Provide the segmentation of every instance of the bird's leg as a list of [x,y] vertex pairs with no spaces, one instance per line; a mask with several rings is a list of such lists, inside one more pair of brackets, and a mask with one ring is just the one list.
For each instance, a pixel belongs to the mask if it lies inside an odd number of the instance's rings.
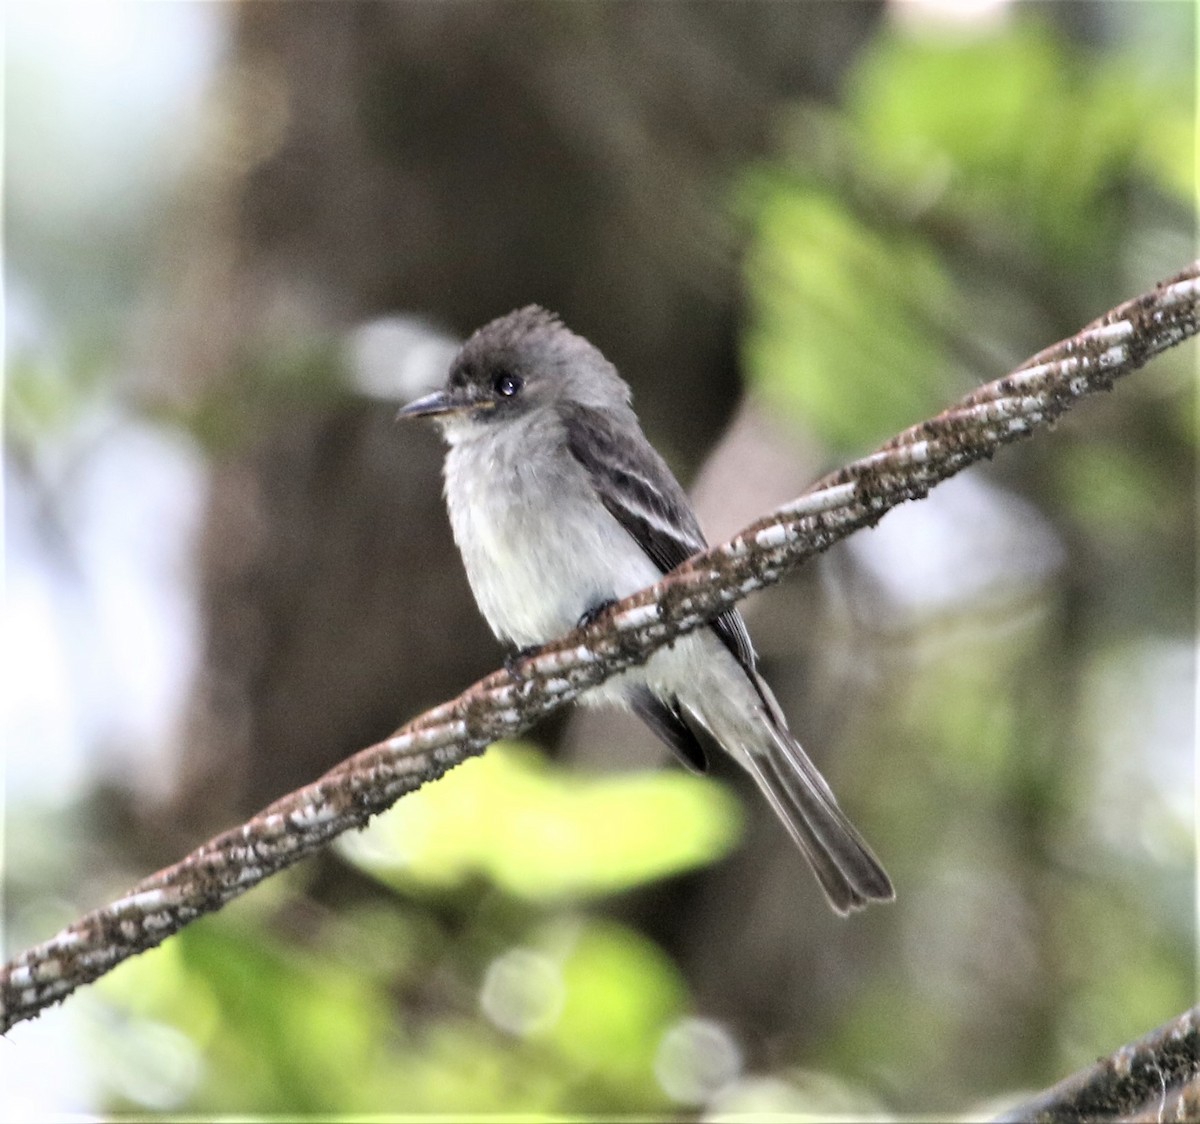
[[[525,682],[525,678],[520,671],[518,665],[524,660],[540,651],[543,645],[534,644],[510,651],[504,658],[503,665],[510,675],[519,682]],[[585,628],[596,621],[603,613],[616,603],[616,599],[607,599],[593,604],[582,614],[577,623],[577,628]]]

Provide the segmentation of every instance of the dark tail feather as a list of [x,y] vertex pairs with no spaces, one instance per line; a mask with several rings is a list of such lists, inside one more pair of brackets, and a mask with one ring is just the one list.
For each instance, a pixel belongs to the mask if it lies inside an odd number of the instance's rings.
[[895,895],[889,876],[837,802],[830,788],[798,742],[791,735],[769,689],[760,679],[757,685],[766,708],[765,723],[771,737],[762,744],[747,748],[748,764],[759,785],[813,869],[833,909],[843,915],[866,906],[873,901],[891,901]]
[[785,731],[774,731],[776,745],[764,756],[752,755],[750,761],[753,774],[788,831],[809,862],[833,909],[843,915],[866,906],[872,901],[892,901],[895,892],[887,874],[853,824],[837,804],[825,782],[799,746]]
[[708,682],[690,685],[688,697],[671,701],[675,712],[681,708],[699,720],[722,746],[747,768],[811,866],[834,911],[844,915],[872,902],[893,900],[894,891],[888,875],[836,801],[827,783],[787,728],[786,721],[769,687],[751,667],[741,664],[736,675],[721,675]]

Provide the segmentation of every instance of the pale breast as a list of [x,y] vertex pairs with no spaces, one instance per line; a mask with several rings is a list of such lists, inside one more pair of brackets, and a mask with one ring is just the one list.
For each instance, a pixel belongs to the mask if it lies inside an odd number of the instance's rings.
[[509,441],[465,441],[452,446],[446,460],[446,492],[451,523],[477,603],[495,634],[521,647],[545,642],[571,629],[588,609],[654,582],[660,573],[598,500],[582,467],[565,449],[529,458],[527,442]]

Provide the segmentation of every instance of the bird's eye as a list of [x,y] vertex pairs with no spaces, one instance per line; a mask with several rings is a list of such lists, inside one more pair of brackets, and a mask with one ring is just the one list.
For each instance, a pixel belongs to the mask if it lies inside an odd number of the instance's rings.
[[519,392],[523,384],[520,377],[506,371],[500,371],[493,376],[492,385],[495,392],[502,397],[511,398]]

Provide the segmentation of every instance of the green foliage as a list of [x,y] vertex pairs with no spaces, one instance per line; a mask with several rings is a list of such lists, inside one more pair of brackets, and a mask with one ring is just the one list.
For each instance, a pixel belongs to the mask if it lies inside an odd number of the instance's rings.
[[[102,980],[104,1040],[94,1060],[117,1110],[182,1108],[199,1113],[329,1114],[380,1112],[562,1112],[583,1105],[594,1113],[644,1111],[666,1105],[652,1068],[662,1034],[686,1011],[686,988],[670,960],[650,942],[618,923],[567,917],[529,927],[524,942],[495,957],[482,972],[472,967],[489,938],[468,926],[458,937],[426,931],[416,957],[403,955],[422,923],[401,909],[349,908],[340,918],[324,918],[301,944],[285,938],[270,921],[238,907],[192,926],[162,947],[128,962]],[[148,1055],[157,1061],[152,1079],[145,1073]]]
[[931,176],[941,182],[936,207],[971,223],[999,230],[1045,259],[1075,270],[1105,251],[1125,219],[1127,200],[1123,192],[1139,176],[1185,205],[1191,202],[1193,175],[1189,90],[1150,80],[1125,57],[1091,56],[1062,42],[1042,24],[1020,20],[1003,36],[958,40],[916,37],[877,39],[856,71],[847,96],[847,109],[861,148],[861,164],[887,189],[910,199],[928,195]]
[[[563,909],[566,899],[592,898],[711,862],[726,852],[738,835],[733,799],[714,783],[675,772],[587,780],[555,769],[527,746],[502,745],[418,793],[340,849],[362,869],[415,898],[386,908],[362,904],[308,919],[305,940],[285,939],[287,927],[271,916],[291,875],[124,965],[101,981],[100,992],[120,1017],[109,1015],[103,1069],[118,1107],[183,1107],[200,1112],[296,1113],[494,1111],[622,1113],[662,1109],[668,1102],[654,1075],[654,1058],[663,1035],[689,1008],[687,989],[671,958],[628,926]],[[168,1041],[190,1061],[149,1089],[140,1075],[147,1044]]]
[[583,1072],[596,1071],[618,1087],[654,1090],[652,1066],[656,1047],[666,1028],[685,1010],[686,992],[676,967],[650,942],[615,924],[572,926],[564,933],[561,926],[549,930],[549,944],[562,946],[564,1001],[562,1015],[554,1026],[553,1039],[559,1052]]
[[114,1025],[106,1071],[122,1061],[133,1069],[140,1063],[121,1045],[140,1042],[143,1024],[166,1023],[185,1035],[204,1064],[195,1070],[195,1087],[174,1089],[171,1097],[206,1112],[267,1112],[287,1106],[298,1113],[362,1104],[365,1061],[389,1036],[387,996],[372,975],[257,933],[229,914],[214,923],[196,925],[165,945],[122,966],[101,984],[101,992],[125,1017]]
[[1047,314],[1046,279],[1063,282],[1064,332],[1079,326],[1075,305],[1087,309],[1088,274],[1109,268],[1138,237],[1135,199],[1149,193],[1151,212],[1184,224],[1194,193],[1191,94],[1186,84],[1150,77],[1127,56],[1089,56],[1033,21],[1019,21],[1003,35],[961,39],[883,34],[874,40],[849,78],[843,114],[796,109],[783,121],[795,157],[751,170],[741,183],[736,204],[753,231],[747,263],[748,317],[742,343],[744,367],[754,388],[776,407],[805,423],[836,453],[854,452],[939,408],[974,380],[1004,370],[988,352],[1016,336],[1015,358],[1022,353],[1021,329]]
[[462,765],[444,779],[409,796],[361,833],[345,837],[338,845],[345,856],[368,873],[402,889],[455,887],[480,876],[521,899],[550,902],[594,896],[628,888],[707,864],[727,853],[739,833],[737,808],[733,798],[713,782],[672,770],[592,779],[552,768],[530,746],[494,745],[481,757]]
[[84,344],[81,340],[67,348],[64,356],[54,356],[18,346],[9,356],[6,369],[5,436],[13,450],[32,450],[37,443],[58,435],[82,418],[94,413],[105,392],[113,363],[111,354],[103,344]]
[[888,432],[898,418],[916,419],[941,390],[944,355],[938,340],[927,328],[938,305],[951,299],[947,280],[930,248],[914,235],[869,227],[844,200],[822,189],[763,172],[750,182],[743,205],[755,214],[757,236],[746,266],[755,305],[752,320],[742,339],[743,357],[757,388],[772,402],[816,429],[825,440],[839,448],[853,448],[867,437]]

